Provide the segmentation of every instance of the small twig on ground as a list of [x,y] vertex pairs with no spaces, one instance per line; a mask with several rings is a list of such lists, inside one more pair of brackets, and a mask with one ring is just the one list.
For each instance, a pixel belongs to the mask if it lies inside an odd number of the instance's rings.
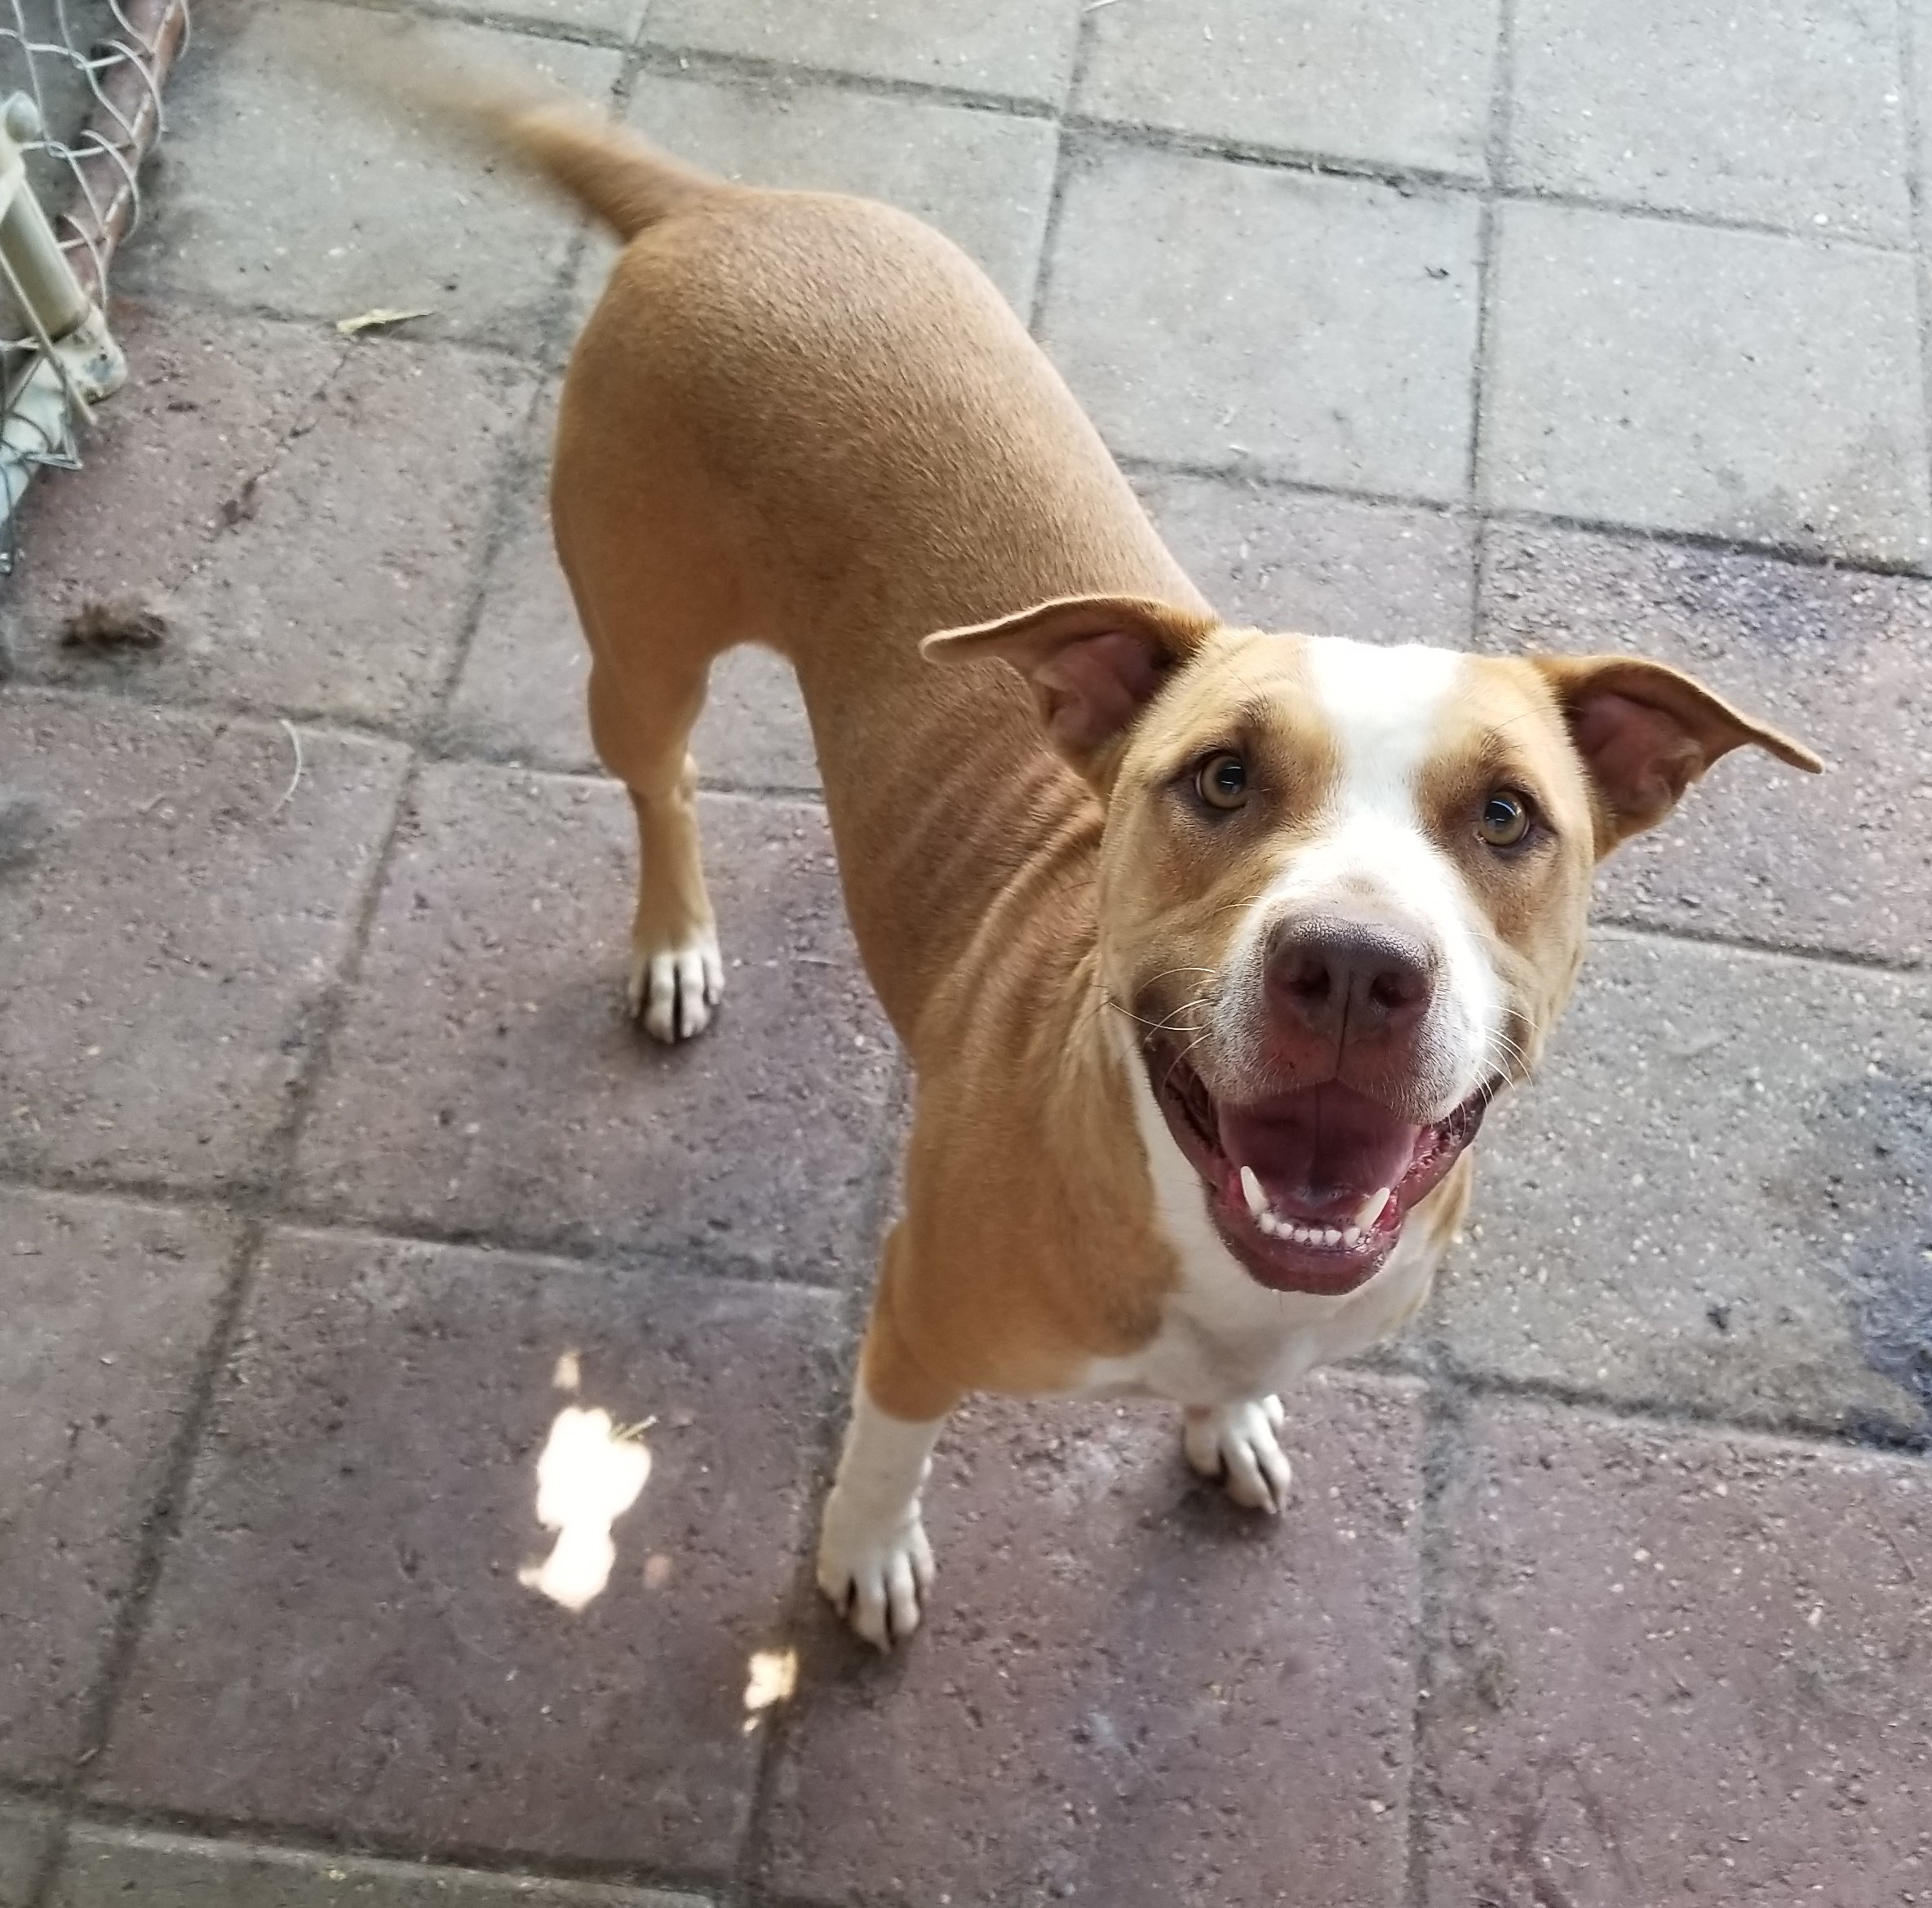
[[304,755],[299,732],[289,721],[282,717],[280,723],[290,738],[294,750],[295,760],[294,771],[288,786],[268,812],[272,815],[280,810],[293,796],[301,779],[304,769]]
[[343,335],[353,336],[367,329],[392,326],[411,320],[435,315],[428,308],[405,309],[378,308],[352,317],[337,321],[335,328]]

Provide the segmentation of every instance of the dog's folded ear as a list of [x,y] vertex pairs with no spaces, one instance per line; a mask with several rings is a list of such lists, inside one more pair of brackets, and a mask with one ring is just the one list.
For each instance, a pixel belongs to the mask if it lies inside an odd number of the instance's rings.
[[1215,625],[1210,616],[1150,599],[1127,597],[1083,597],[1054,600],[991,623],[934,633],[921,642],[922,654],[934,663],[1002,660],[1026,678],[1034,690],[1043,725],[1057,748],[1082,774],[1090,774],[1159,690],[1171,672],[1194,652]]
[[1688,787],[1726,754],[1746,744],[1758,746],[1791,766],[1816,774],[1824,766],[1819,757],[1797,741],[1736,710],[1689,676],[1659,663],[1615,655],[1536,657],[1530,661],[1554,694],[1597,794],[1598,855],[1664,819]]

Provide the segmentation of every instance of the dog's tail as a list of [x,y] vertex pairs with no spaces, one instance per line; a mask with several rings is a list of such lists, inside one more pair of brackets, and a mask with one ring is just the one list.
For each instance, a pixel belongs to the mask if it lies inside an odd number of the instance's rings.
[[699,200],[733,190],[726,183],[682,163],[574,100],[472,91],[454,103],[463,118],[583,204],[625,241]]

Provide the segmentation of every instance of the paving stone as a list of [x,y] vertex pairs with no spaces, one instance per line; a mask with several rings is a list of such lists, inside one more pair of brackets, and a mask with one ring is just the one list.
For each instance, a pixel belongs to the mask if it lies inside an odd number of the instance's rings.
[[1932,1555],[1932,1470],[1921,1462],[1614,1422],[1535,1406],[1486,1404],[1471,1413],[1469,1456],[1451,1481],[1439,1513],[1447,1555],[1425,1723],[1427,1908],[1620,1907],[1634,1901],[1802,1902],[1866,1908],[1922,1901],[1932,1870],[1932,1824],[1921,1801],[1932,1783],[1932,1609],[1921,1561]]
[[714,796],[700,808],[726,964],[726,1004],[705,1036],[673,1050],[659,1048],[625,1018],[622,1000],[634,886],[634,830],[627,800],[612,785],[447,766],[425,773],[419,808],[378,907],[361,974],[299,1151],[299,1182],[312,1205],[384,1223],[583,1250],[636,1250],[820,1281],[870,1264],[866,1218],[896,1092],[896,1060],[844,927],[823,813],[814,806]]
[[[532,374],[494,354],[388,339],[350,343],[308,326],[136,304],[122,328],[138,379],[109,407],[85,469],[37,490],[21,571],[6,611],[17,668],[36,680],[113,687],[153,699],[214,698],[229,703],[388,724],[408,723],[440,686],[468,615],[504,460],[512,454],[533,392]],[[65,639],[70,619],[88,605],[129,597],[164,615],[167,628],[159,647],[78,646]]]
[[[439,745],[452,752],[474,752],[527,765],[576,770],[599,768],[588,731],[585,701],[590,656],[552,541],[547,504],[538,486],[530,486],[515,506],[515,521],[493,561],[480,622],[441,729]],[[707,785],[810,792],[818,790],[819,779],[809,722],[791,666],[768,651],[747,647],[728,654],[714,664],[707,703],[692,744]]]
[[1515,184],[1722,218],[1910,241],[1904,108],[1897,11],[1863,0],[1774,0],[1744,12],[1710,0],[1638,0],[1609,11],[1582,0],[1522,0],[1513,12],[1508,176]]
[[1058,147],[1052,122],[778,78],[722,82],[646,72],[635,81],[627,121],[664,148],[711,171],[755,185],[836,191],[887,201],[936,225],[973,255],[1022,314],[1029,309],[1044,232]]
[[1472,624],[1473,572],[1469,525],[1441,512],[1401,508],[1262,486],[1249,481],[1141,472],[1133,476],[1135,488],[1177,558],[1224,618],[1267,628],[1345,636],[1363,641],[1464,645]]
[[1932,1157],[1932,994],[1918,978],[1614,932],[1602,934],[1537,1082],[1492,1111],[1478,1147],[1476,1202],[1466,1245],[1438,1298],[1442,1338],[1454,1364],[1473,1373],[1603,1395],[1632,1404],[1908,1438],[1932,1432],[1932,1209],[1926,1205],[1926,1161]]
[[405,765],[400,748],[348,736],[302,731],[298,781],[291,734],[282,726],[131,708],[109,699],[16,691],[0,700],[0,942],[9,975],[0,1024],[0,1170],[21,1176],[73,1173],[202,1188],[255,1177],[301,1072],[312,1020],[350,944],[361,898],[388,827]]
[[[646,1276],[338,1234],[273,1235],[94,1789],[116,1804],[418,1847],[504,1851],[531,1862],[623,1863],[710,1878],[728,1873],[747,1821],[763,1726],[744,1703],[751,1656],[783,1643],[840,1333],[834,1299],[798,1289]],[[525,1582],[552,1546],[536,1515],[537,1462],[565,1410],[606,1413],[644,1440],[652,1462],[640,1497],[616,1519],[607,1587],[573,1612]],[[572,1530],[594,1555],[601,1506],[617,1504],[605,1468],[558,1451],[557,1493],[584,1506]]]
[[32,1892],[56,1826],[54,1810],[29,1803],[0,1802],[0,1908],[29,1908]]
[[1280,1522],[1244,1514],[1183,1470],[1175,1413],[1155,1409],[974,1404],[946,1435],[927,1499],[939,1573],[929,1627],[899,1657],[880,1663],[817,1609],[804,1638],[800,1693],[772,1790],[769,1880],[778,1890],[816,1902],[989,1902],[1026,1908],[1063,1901],[1127,1908],[1239,1908],[1292,1900],[1298,1908],[1368,1908],[1403,1902],[1411,1709],[1416,1510],[1421,1495],[1419,1390],[1406,1383],[1321,1378],[1290,1404],[1298,1491]]
[[1381,185],[1143,150],[1107,149],[1087,153],[1066,180],[1040,326],[1044,342],[1117,453],[1165,462],[1429,498],[1456,499],[1465,490],[1476,319],[1476,205],[1468,199],[1402,193]]
[[[198,1366],[213,1330],[234,1240],[231,1227],[208,1218],[109,1200],[15,1191],[0,1193],[0,1430],[9,1458],[0,1478],[0,1770],[13,1779],[59,1781],[80,1750],[99,1679],[138,1561],[142,1529],[158,1497]],[[0,1817],[0,1905],[24,1898],[17,1876],[29,1822]]]
[[1497,0],[1455,0],[1425,8],[1394,11],[1371,0],[1344,0],[1322,7],[1285,8],[1269,0],[1141,0],[1094,11],[1092,36],[1075,96],[1079,110],[1097,117],[1247,144],[1471,177],[1484,174],[1492,69],[1499,29]]
[[1601,909],[1610,916],[1744,939],[1919,961],[1932,946],[1932,713],[1924,685],[1932,653],[1932,588],[1912,579],[1577,533],[1492,524],[1487,537],[1484,641],[1503,650],[1640,653],[1691,671],[1722,694],[1812,743],[1831,765],[1823,779],[1795,774],[1750,751],[1730,757],[1693,793],[1672,823],[1621,850],[1600,876]]
[[74,1830],[50,1908],[117,1908],[137,1900],[146,1908],[511,1908],[512,1904],[554,1905],[554,1908],[707,1908],[703,1898],[690,1894],[290,1850],[82,1825]]
[[1500,208],[1492,351],[1478,481],[1489,504],[1658,529],[1699,532],[1891,561],[1921,561],[1932,542],[1911,260],[1899,255],[1521,202]]
[[653,0],[646,38],[654,45],[1001,95],[1057,106],[1070,80],[1080,16],[1075,0],[986,0],[968,10],[937,0],[899,0],[889,6],[804,7],[785,0]]
[[572,215],[502,162],[432,137],[419,113],[396,103],[361,103],[371,69],[436,66],[544,75],[589,100],[607,99],[621,70],[618,51],[304,0],[214,8],[212,45],[185,64],[171,87],[165,180],[152,216],[117,260],[117,288],[216,299],[290,315],[337,320],[378,308],[432,311],[416,328],[534,350],[556,307],[576,226]]

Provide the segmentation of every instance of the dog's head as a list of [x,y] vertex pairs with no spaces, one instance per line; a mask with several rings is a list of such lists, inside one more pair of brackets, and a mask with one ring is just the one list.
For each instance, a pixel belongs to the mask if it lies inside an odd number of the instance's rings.
[[1507,659],[1234,629],[1145,600],[1078,598],[927,640],[934,660],[1000,659],[1029,679],[1050,739],[1106,802],[1099,901],[1101,968],[1174,1141],[1199,1174],[1217,1231],[1254,1278],[1276,1289],[1338,1295],[1365,1283],[1388,1258],[1409,1211],[1438,1183],[1475,1134],[1491,1098],[1533,1066],[1582,960],[1593,865],[1627,837],[1662,820],[1688,785],[1728,751],[1748,743],[1814,772],[1818,758],[1669,668],[1623,657]]

